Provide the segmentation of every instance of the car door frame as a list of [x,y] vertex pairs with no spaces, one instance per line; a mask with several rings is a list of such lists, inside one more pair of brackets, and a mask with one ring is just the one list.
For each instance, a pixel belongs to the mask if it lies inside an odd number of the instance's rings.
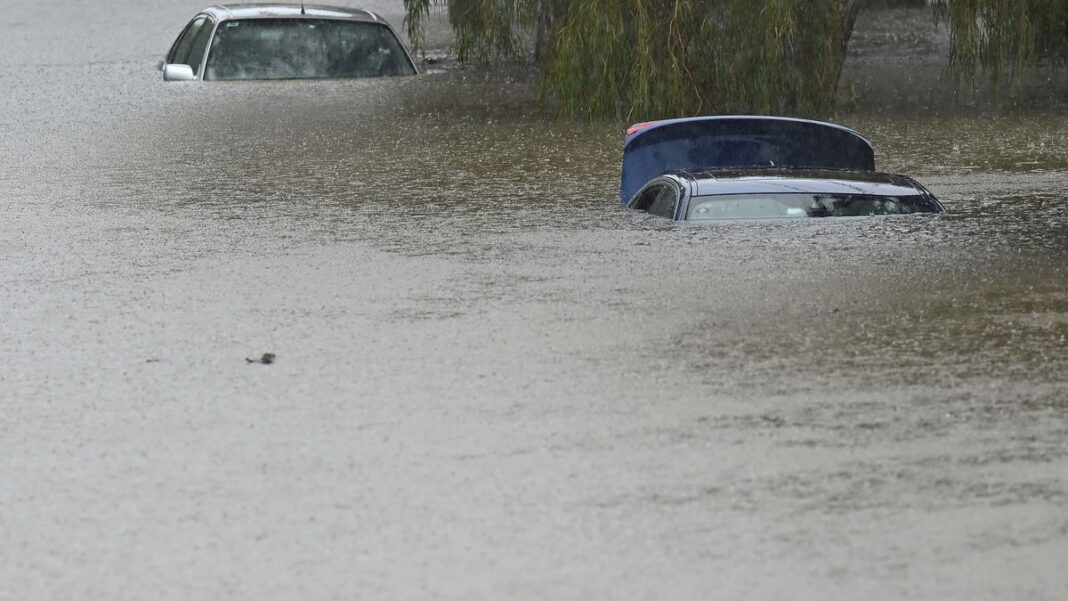
[[218,26],[221,20],[216,20],[215,16],[209,13],[199,13],[192,17],[172,44],[165,55],[159,66],[162,71],[170,61],[173,54],[183,39],[186,32],[193,23],[201,18],[205,18],[205,25],[210,26],[210,31],[200,63],[196,70],[194,80],[202,80],[209,52]]
[[[685,219],[685,213],[687,209],[692,191],[692,184],[688,179],[672,174],[667,174],[656,178],[645,184],[631,199],[626,206],[633,209],[649,213],[645,197],[654,191],[667,187],[672,189],[676,196],[674,215],[670,218],[674,221],[680,221]],[[662,215],[653,215],[662,218],[668,218]]]
[[208,56],[219,24],[224,21],[221,19],[217,20],[213,15],[209,14],[207,16],[210,29],[201,59],[199,67],[196,73],[196,80],[203,80],[205,73]]
[[206,20],[208,15],[204,13],[198,13],[192,17],[180,31],[179,34],[172,43],[165,54],[160,64],[161,71],[167,64],[176,64],[170,62],[179,45],[183,40],[191,25],[199,19],[203,18]]

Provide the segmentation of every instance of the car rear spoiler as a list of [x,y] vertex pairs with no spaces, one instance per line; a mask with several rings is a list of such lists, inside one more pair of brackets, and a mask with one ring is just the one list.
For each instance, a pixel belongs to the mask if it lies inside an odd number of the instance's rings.
[[621,200],[625,205],[639,189],[654,178],[673,170],[695,170],[725,168],[768,167],[832,169],[875,171],[874,149],[869,141],[851,129],[824,122],[778,117],[723,116],[678,119],[637,124],[629,129],[624,149],[621,185]]

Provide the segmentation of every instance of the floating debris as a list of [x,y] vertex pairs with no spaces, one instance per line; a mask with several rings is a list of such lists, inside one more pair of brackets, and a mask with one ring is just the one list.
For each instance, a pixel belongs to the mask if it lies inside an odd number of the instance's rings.
[[274,363],[276,356],[274,353],[267,352],[269,353],[264,353],[259,359],[246,358],[246,360],[249,364],[256,363],[267,365]]

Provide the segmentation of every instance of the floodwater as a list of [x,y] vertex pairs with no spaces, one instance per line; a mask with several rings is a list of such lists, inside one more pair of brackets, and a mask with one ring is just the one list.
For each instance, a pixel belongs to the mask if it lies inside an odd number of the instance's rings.
[[[386,81],[164,84],[153,66],[197,3],[109,1],[5,4],[0,33],[0,598],[221,599],[1063,599],[1068,578],[1068,119],[1048,106],[1016,113],[856,110],[837,117],[872,137],[881,168],[915,175],[945,201],[947,216],[676,226],[622,210],[617,199],[621,125],[549,123],[521,78],[467,71]],[[246,362],[266,352],[278,355],[272,366]],[[371,5],[396,17],[399,1]]]

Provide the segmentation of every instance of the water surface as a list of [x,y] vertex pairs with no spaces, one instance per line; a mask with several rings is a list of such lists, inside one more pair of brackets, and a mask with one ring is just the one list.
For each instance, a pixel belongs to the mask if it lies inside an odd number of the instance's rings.
[[[151,68],[196,5],[155,2],[116,20],[92,5],[43,2],[17,7],[0,26],[0,341],[0,505],[0,596],[492,598],[1059,598],[1068,548],[1068,198],[1068,121],[1040,107],[1011,115],[848,108],[836,119],[872,137],[881,169],[915,175],[943,200],[948,215],[674,225],[617,206],[622,125],[548,121],[523,74],[473,72],[374,81],[165,84]],[[271,367],[245,363],[267,350],[279,356]]]

